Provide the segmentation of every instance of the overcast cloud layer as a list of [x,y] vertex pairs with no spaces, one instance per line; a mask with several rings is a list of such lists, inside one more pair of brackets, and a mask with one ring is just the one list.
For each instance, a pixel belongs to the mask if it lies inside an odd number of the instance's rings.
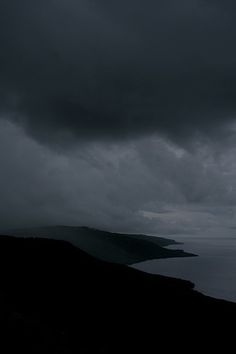
[[180,233],[193,234],[233,234],[235,229],[236,183],[235,139],[236,119],[236,6],[234,1],[194,0],[137,1],[89,0],[1,0],[0,5],[0,202],[0,228],[52,224],[80,224],[120,231],[166,234]]
[[236,163],[235,159],[236,147],[224,150],[202,144],[192,152],[186,151],[161,138],[144,138],[123,144],[97,143],[84,146],[63,154],[40,145],[30,138],[19,128],[10,123],[2,121],[0,127],[0,162],[1,166],[0,183],[1,188],[0,223],[2,228],[37,225],[57,224],[86,225],[116,231],[141,232],[166,235],[179,234],[198,235],[221,234],[233,235],[235,230],[236,196]]
[[62,139],[71,142],[73,138],[82,140],[93,139],[125,139],[155,132],[164,133],[184,143],[191,136],[198,134],[212,135],[227,131],[235,117],[236,105],[236,49],[235,45],[236,29],[235,13],[236,7],[234,1],[188,0],[165,0],[161,1],[125,0],[118,1],[74,0],[43,0],[39,1],[27,0],[2,0],[0,6],[0,33],[1,107],[2,111],[16,121],[21,123],[28,132],[38,139],[51,144],[61,144]]

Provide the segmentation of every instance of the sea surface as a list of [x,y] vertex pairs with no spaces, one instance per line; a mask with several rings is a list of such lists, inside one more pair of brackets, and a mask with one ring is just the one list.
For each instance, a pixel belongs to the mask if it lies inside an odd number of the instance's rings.
[[133,265],[133,267],[149,273],[159,274],[183,279],[192,281],[195,285],[195,289],[207,295],[214,297],[236,302],[236,238],[195,238],[179,237],[175,240],[184,244],[182,245],[174,245],[168,247],[172,249],[183,249],[184,251],[193,253],[199,255],[197,257],[162,259],[147,261]]

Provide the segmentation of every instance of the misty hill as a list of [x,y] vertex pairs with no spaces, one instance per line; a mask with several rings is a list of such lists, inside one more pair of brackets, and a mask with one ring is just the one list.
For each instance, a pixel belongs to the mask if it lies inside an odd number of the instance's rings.
[[157,353],[166,351],[187,353],[191,352],[192,347],[200,352],[210,344],[211,351],[216,347],[219,351],[223,348],[225,353],[230,352],[227,348],[234,340],[234,328],[232,324],[236,314],[236,304],[210,298],[194,291],[192,283],[185,281],[144,273],[126,266],[104,262],[90,256],[67,242],[45,239],[17,238],[1,236],[0,241],[0,347],[1,353],[48,354],[61,353],[65,354],[83,353]]
[[105,261],[123,264],[131,264],[147,260],[161,258],[181,257],[194,256],[181,250],[170,250],[163,247],[174,244],[178,244],[174,240],[157,237],[142,235],[110,233],[110,232],[93,229],[86,227],[53,226],[50,227],[44,227],[14,230],[4,233],[13,236],[35,237],[56,239],[69,241],[69,242],[93,256]]

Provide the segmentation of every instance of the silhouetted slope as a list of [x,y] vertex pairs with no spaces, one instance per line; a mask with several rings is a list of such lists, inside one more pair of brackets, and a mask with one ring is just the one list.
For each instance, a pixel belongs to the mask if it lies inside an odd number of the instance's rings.
[[164,239],[164,238],[141,235],[117,234],[84,227],[52,226],[54,227],[44,227],[27,229],[23,229],[8,231],[11,236],[43,237],[55,239],[66,240],[93,256],[105,261],[123,264],[131,264],[147,260],[161,258],[182,257],[193,256],[192,254],[186,253],[181,250],[170,250],[163,247],[173,244],[177,244],[174,240]]
[[[219,348],[223,343],[225,351],[233,339],[231,323],[236,314],[236,305],[204,296],[193,290],[193,284],[185,281],[147,274],[122,265],[112,264],[95,259],[67,242],[43,239],[28,239],[5,237],[0,237],[0,326],[1,332],[0,350],[4,353],[10,352],[39,353],[135,353],[164,353],[162,351],[191,352],[192,348],[205,351],[207,345]],[[2,349],[4,345],[8,348]]]

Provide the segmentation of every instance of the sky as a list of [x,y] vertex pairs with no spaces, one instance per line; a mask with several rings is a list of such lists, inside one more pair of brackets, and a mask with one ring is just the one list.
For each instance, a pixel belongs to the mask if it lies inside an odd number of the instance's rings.
[[234,235],[236,224],[236,73],[236,5],[234,1],[194,0],[134,0],[40,0],[1,0],[0,9],[0,228],[63,224],[72,225],[83,225],[121,232],[138,232],[162,235]]

